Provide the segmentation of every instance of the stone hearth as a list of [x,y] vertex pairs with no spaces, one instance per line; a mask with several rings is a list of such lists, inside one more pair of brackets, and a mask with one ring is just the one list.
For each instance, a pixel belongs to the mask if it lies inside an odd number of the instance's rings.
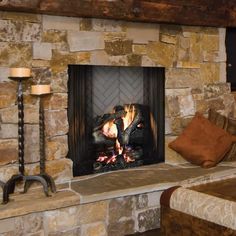
[[43,193],[42,189],[33,189],[25,194],[17,194],[11,195],[11,201],[6,205],[0,205],[0,234],[12,236],[20,234],[25,236],[36,235],[43,235],[58,236],[73,235],[100,236],[105,235],[120,236],[149,230],[160,227],[160,205],[159,201],[161,193],[167,188],[175,185],[190,186],[228,178],[232,178],[236,176],[236,165],[232,163],[221,163],[221,164],[215,168],[205,169],[187,164],[176,166],[165,164],[159,164],[132,169],[100,174],[96,176],[92,175],[88,176],[78,177],[69,182],[58,185],[58,192],[51,197],[46,198]]

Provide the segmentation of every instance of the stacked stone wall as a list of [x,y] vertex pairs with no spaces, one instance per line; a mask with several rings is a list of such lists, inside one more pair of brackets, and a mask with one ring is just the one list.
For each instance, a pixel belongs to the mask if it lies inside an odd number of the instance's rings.
[[[53,93],[45,99],[46,150],[47,164],[47,171],[59,182],[64,182],[72,177],[72,163],[67,157],[68,148],[67,137],[68,130],[67,99],[68,64],[112,65],[121,66],[160,66],[166,68],[166,91],[165,116],[166,144],[182,131],[196,111],[206,113],[209,107],[213,107],[225,114],[232,112],[234,100],[230,92],[230,87],[226,82],[226,71],[225,28],[192,27],[160,24],[138,23],[119,21],[65,17],[7,12],[0,12],[0,150],[1,154],[0,163],[0,180],[5,181],[18,170],[17,163],[17,123],[16,84],[8,79],[9,67],[32,67],[33,77],[24,83],[25,119],[25,157],[27,174],[37,173],[39,169],[38,99],[30,95],[30,86],[37,83],[50,84],[52,89]],[[166,162],[175,163],[180,163],[184,161],[173,152],[166,148]]]

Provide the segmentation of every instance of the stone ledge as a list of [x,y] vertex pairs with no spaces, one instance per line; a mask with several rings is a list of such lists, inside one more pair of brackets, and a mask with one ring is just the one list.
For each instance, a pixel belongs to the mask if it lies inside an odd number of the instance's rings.
[[50,197],[46,197],[41,189],[33,189],[25,194],[21,194],[17,193],[10,196],[10,202],[5,205],[0,205],[0,220],[3,219],[12,217],[25,215],[31,213],[47,211],[84,204],[110,199],[147,193],[158,191],[162,192],[164,190],[175,185],[190,186],[213,181],[235,177],[236,175],[236,163],[226,163],[226,162],[210,169],[204,169],[191,165],[185,165],[174,166],[166,164],[158,164],[136,168],[95,175],[86,176],[74,178],[70,183],[70,189],[67,184],[58,186],[58,192]]

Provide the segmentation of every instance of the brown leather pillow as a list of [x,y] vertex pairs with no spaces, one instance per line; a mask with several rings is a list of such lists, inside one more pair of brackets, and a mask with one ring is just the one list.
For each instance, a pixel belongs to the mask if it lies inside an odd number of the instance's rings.
[[199,165],[205,168],[213,167],[220,161],[231,147],[232,139],[231,135],[222,129],[213,124],[209,120],[199,113],[196,113],[192,120],[189,124],[185,129],[182,134],[169,144],[170,149],[171,148],[183,156],[185,159],[193,164]]

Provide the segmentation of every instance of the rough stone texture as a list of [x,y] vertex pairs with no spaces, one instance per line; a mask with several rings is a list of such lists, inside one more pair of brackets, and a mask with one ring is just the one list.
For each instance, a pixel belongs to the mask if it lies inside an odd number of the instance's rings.
[[80,20],[79,18],[71,17],[52,16],[47,15],[43,15],[42,18],[42,22],[43,30],[49,30],[53,29],[54,30],[79,30],[79,24]]
[[4,139],[0,140],[0,150],[1,152],[0,165],[3,165],[16,162],[18,155],[18,144],[17,139]]
[[58,210],[47,212],[44,213],[45,223],[47,224],[48,232],[51,233],[59,231],[59,232],[62,231],[68,230],[78,225],[79,217],[79,208],[75,206],[76,207],[70,207]]
[[46,158],[47,160],[51,160],[63,158],[67,156],[68,150],[68,144],[67,146],[68,140],[66,139],[68,139],[66,135],[62,136],[58,136],[50,138],[46,141]]
[[98,32],[87,32],[79,31],[77,32],[73,31],[69,31],[68,34],[68,39],[69,47],[71,52],[82,51],[89,51],[93,50],[104,49],[104,40],[102,36],[102,33]]
[[138,213],[137,220],[138,218],[138,223],[139,231],[142,232],[157,228],[161,227],[160,226],[160,208],[153,208],[155,209],[151,209]]
[[118,39],[118,40],[109,41],[105,41],[105,50],[107,53],[108,54],[113,56],[124,55],[128,54],[132,52],[132,41],[130,40],[122,40]]
[[119,221],[123,219],[121,218],[128,218],[132,216],[132,209],[133,199],[129,197],[125,197],[127,198],[120,198],[112,200],[111,201],[109,205],[109,219],[111,223],[114,223]]
[[161,42],[150,42],[147,46],[147,56],[155,62],[162,66],[169,67],[171,67],[173,64],[175,57],[175,48],[174,46],[170,44],[166,44]]
[[[71,177],[71,162],[65,158],[68,151],[67,137],[68,127],[67,100],[68,64],[108,65],[125,66],[163,66],[166,70],[166,99],[165,110],[166,118],[165,127],[167,138],[180,134],[189,122],[196,111],[206,113],[210,106],[226,114],[231,114],[236,102],[231,97],[229,87],[226,83],[226,66],[225,29],[221,28],[195,27],[160,24],[134,23],[119,21],[91,19],[8,12],[0,12],[0,119],[1,123],[0,142],[8,141],[10,149],[5,152],[11,152],[10,162],[15,160],[17,129],[16,84],[8,79],[8,68],[15,66],[26,66],[32,68],[33,77],[23,85],[25,108],[25,116],[27,139],[25,151],[27,162],[33,162],[38,160],[37,152],[38,144],[37,130],[38,120],[38,99],[30,95],[30,85],[35,84],[51,84],[52,94],[44,99],[46,132],[46,154],[48,161],[49,171],[60,182]],[[17,165],[11,164],[6,167],[1,165],[0,178],[4,180],[17,171]],[[117,232],[124,226],[130,229],[134,226],[130,217],[126,224],[120,223],[117,231],[114,224],[109,226],[112,231]],[[166,149],[166,161],[179,164],[177,157]],[[26,169],[29,173],[38,172],[37,164],[29,164]],[[75,234],[70,230],[63,231],[62,235]],[[35,235],[42,235],[40,229]]]
[[132,40],[134,42],[132,43],[141,44],[146,44],[150,41],[158,41],[159,39],[159,25],[155,24],[136,23],[129,23],[128,22],[126,31],[127,33],[127,38]]
[[[79,215],[78,221],[79,219],[80,224],[87,224],[94,223],[100,221],[105,221],[107,217],[108,207],[108,202],[106,201],[100,201],[90,204],[85,204],[80,206],[79,213],[78,217]],[[93,213],[97,212],[96,213],[96,214]]]
[[67,113],[66,110],[53,110],[51,111],[46,111],[45,114],[45,126],[46,136],[50,136],[63,135],[67,133],[68,131]]
[[103,222],[99,222],[97,223],[86,225],[83,226],[82,229],[81,235],[88,236],[107,236],[107,233],[106,226]]
[[36,42],[38,43],[34,43],[33,48],[33,59],[50,60],[51,60],[52,56],[52,47],[51,43],[44,43],[40,42],[42,43]]

